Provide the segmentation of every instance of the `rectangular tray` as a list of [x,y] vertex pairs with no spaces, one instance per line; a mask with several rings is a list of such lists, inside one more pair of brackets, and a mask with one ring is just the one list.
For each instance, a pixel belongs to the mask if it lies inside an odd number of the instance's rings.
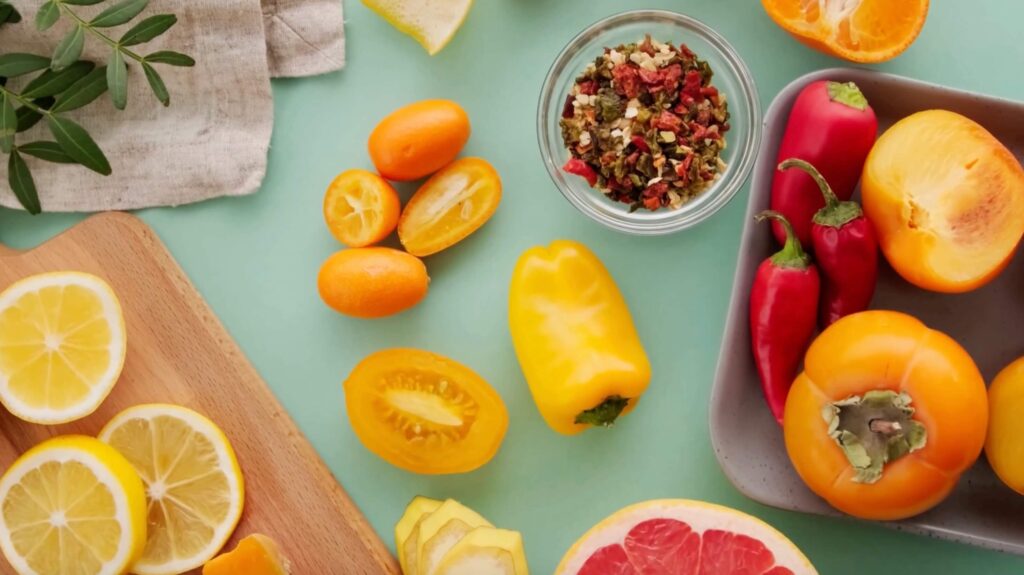
[[[768,208],[771,183],[779,144],[793,103],[803,86],[821,79],[857,82],[878,115],[881,133],[894,122],[917,111],[940,108],[958,112],[982,124],[1019,158],[1024,161],[1024,104],[866,70],[838,68],[815,72],[795,80],[776,97],[765,117],[763,142],[755,168],[723,344],[712,392],[709,420],[712,442],[722,470],[744,495],[761,503],[783,509],[830,516],[842,516],[806,488],[793,469],[785,451],[781,430],[765,404],[750,349],[748,298],[757,265],[775,250],[768,225],[755,225],[753,215]],[[1009,362],[1024,354],[1024,336],[1017,338],[1024,313],[1024,257],[1019,252],[1007,269],[996,281],[971,293],[956,295],[935,294],[915,288],[897,276],[881,258],[880,278],[872,308],[901,310],[919,318],[927,325],[947,333],[964,346],[977,363],[988,382]],[[963,476],[951,497],[930,512],[904,521],[884,524],[894,528],[1024,555],[1024,498],[1002,485],[983,458]]]

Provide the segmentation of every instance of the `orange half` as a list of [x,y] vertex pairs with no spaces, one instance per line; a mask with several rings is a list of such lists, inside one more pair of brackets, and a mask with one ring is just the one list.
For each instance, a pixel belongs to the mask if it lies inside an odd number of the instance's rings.
[[890,60],[905,51],[918,36],[925,22],[929,7],[929,0],[762,0],[763,5],[769,15],[777,24],[804,44],[830,55],[856,62],[875,63]]

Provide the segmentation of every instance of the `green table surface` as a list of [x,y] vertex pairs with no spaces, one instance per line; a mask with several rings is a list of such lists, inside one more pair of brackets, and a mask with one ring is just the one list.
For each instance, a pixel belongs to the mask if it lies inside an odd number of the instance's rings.
[[[552,59],[575,33],[601,17],[632,8],[663,8],[698,17],[727,37],[752,69],[765,108],[784,85],[805,72],[843,64],[802,47],[777,28],[754,0],[480,0],[449,48],[432,58],[356,1],[346,0],[348,66],[341,72],[314,78],[274,81],[275,125],[265,185],[253,196],[139,212],[160,236],[383,539],[392,545],[392,528],[411,496],[454,497],[475,508],[499,526],[522,531],[533,573],[550,573],[571,543],[598,520],[627,504],[654,498],[696,498],[733,506],[765,519],[793,538],[823,574],[887,573],[1008,574],[1024,572],[1024,559],[848,520],[822,518],[769,509],[746,499],[733,488],[718,467],[709,439],[707,406],[731,288],[747,190],[700,227],[664,238],[633,237],[610,231],[582,216],[559,195],[540,161],[534,126],[539,89]],[[352,320],[329,311],[317,297],[315,276],[323,259],[340,248],[322,224],[321,203],[326,184],[344,168],[371,167],[365,151],[365,139],[377,120],[399,105],[431,96],[461,101],[473,121],[473,135],[463,154],[487,157],[503,175],[505,195],[495,218],[467,241],[426,261],[432,278],[429,296],[417,307],[396,317],[373,321]],[[540,419],[517,364],[506,324],[507,285],[516,257],[528,246],[566,237],[586,242],[603,259],[628,299],[655,371],[653,383],[636,411],[611,430],[566,437],[553,433]],[[374,350],[411,345],[448,355],[473,367],[496,387],[507,403],[512,423],[501,451],[489,465],[469,475],[443,477],[417,476],[392,467],[362,448],[345,417],[341,381],[358,360]],[[1018,41],[1024,6],[1019,0],[934,0],[924,33],[904,55],[878,69],[955,87],[1024,101],[1024,43]],[[33,217],[0,210],[0,241],[18,247],[35,245],[77,221],[81,216],[56,214]]]

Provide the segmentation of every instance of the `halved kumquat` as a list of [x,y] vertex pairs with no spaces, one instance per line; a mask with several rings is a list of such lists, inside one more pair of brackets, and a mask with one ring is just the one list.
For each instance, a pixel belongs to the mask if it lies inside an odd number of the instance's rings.
[[486,223],[497,209],[502,193],[502,184],[499,175],[490,163],[480,158],[464,158],[455,161],[432,176],[412,197],[402,213],[398,226],[398,233],[403,245],[409,253],[421,257],[439,252],[466,238]]
[[339,174],[329,186],[325,195],[323,207],[325,220],[330,231],[339,241],[350,247],[364,247],[378,243],[389,235],[396,227],[401,209],[398,194],[388,182],[376,174],[360,169],[352,169]]

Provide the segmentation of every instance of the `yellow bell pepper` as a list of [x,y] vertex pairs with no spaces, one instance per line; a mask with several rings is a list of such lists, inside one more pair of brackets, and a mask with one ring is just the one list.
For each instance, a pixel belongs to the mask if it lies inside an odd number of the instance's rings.
[[563,434],[576,434],[592,426],[610,426],[618,417],[631,411],[649,384],[651,368],[626,304],[613,279],[601,262],[588,248],[576,242],[559,240],[547,247],[537,246],[523,253],[514,270],[510,288],[509,319],[511,334],[519,361],[541,415],[552,429]]

